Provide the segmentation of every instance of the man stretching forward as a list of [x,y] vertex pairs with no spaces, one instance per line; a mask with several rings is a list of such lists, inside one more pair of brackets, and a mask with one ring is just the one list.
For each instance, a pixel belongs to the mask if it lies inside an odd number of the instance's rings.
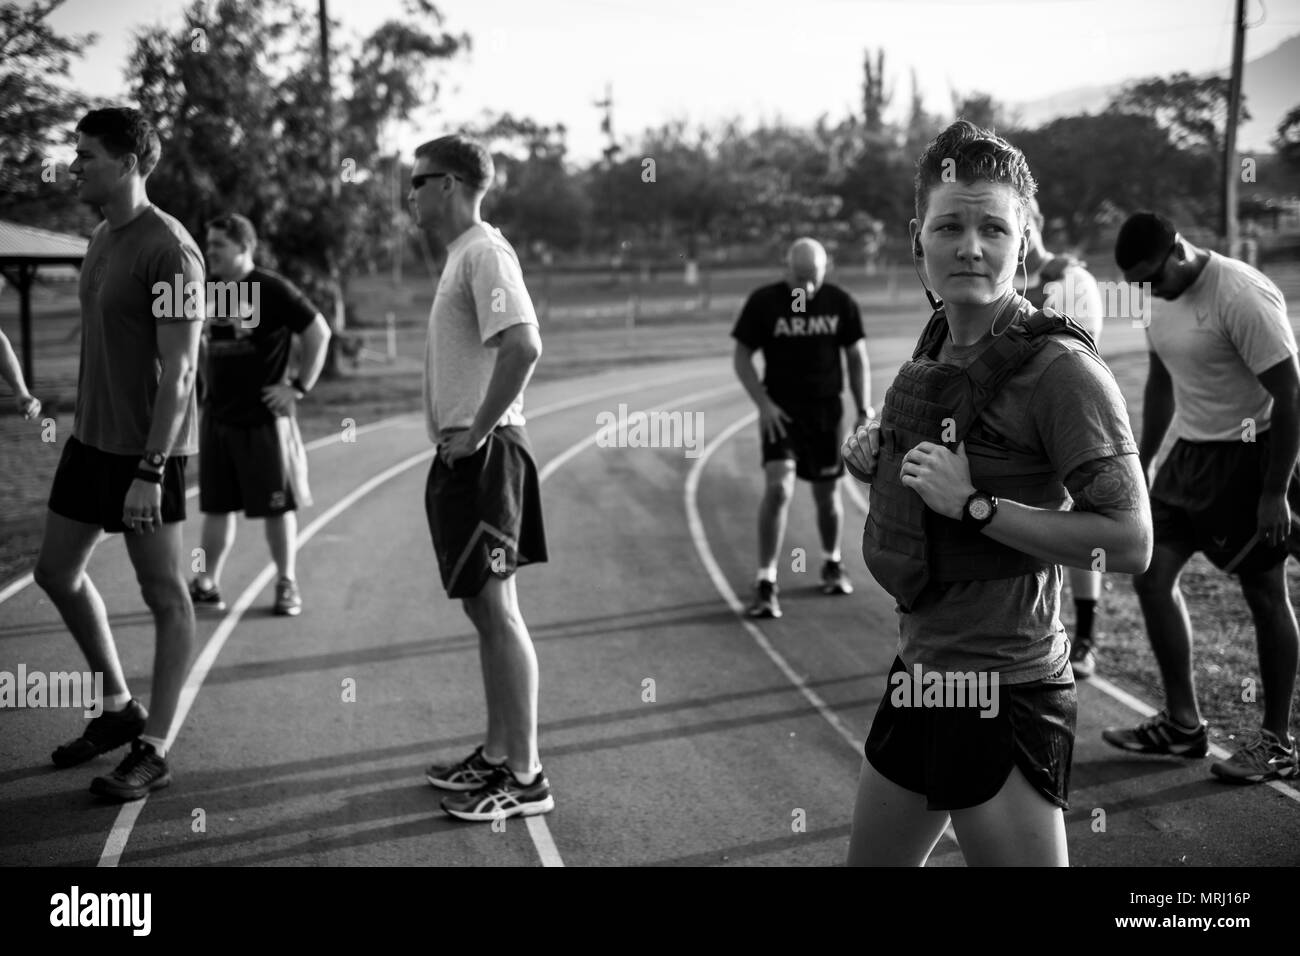
[[532,641],[518,605],[514,575],[517,566],[547,560],[538,473],[524,428],[523,391],[542,352],[537,320],[514,250],[500,232],[481,219],[481,203],[495,176],[493,160],[483,145],[455,134],[427,142],[417,149],[409,199],[417,224],[446,257],[429,318],[424,395],[428,435],[438,448],[426,485],[426,511],[444,588],[450,598],[460,599],[479,636],[487,710],[487,739],[462,761],[429,766],[426,777],[434,787],[455,792],[442,799],[442,809],[457,818],[476,821],[549,812],[555,805],[538,757],[537,734],[538,665]]
[[1230,782],[1253,783],[1300,774],[1296,745],[1288,730],[1300,637],[1287,589],[1285,561],[1295,539],[1288,494],[1300,445],[1300,382],[1296,361],[1297,346],[1282,294],[1272,282],[1247,264],[1192,245],[1164,217],[1146,211],[1129,217],[1120,229],[1114,255],[1128,282],[1150,283],[1150,293],[1169,304],[1154,312],[1148,332],[1150,350],[1139,455],[1147,471],[1168,429],[1177,440],[1156,475],[1150,491],[1155,545],[1150,567],[1133,579],[1165,688],[1166,709],[1135,728],[1107,728],[1103,739],[1124,750],[1199,758],[1207,754],[1209,732],[1198,708],[1192,672],[1190,619],[1179,585],[1180,572],[1193,553],[1200,551],[1221,570],[1237,576],[1255,625],[1264,700],[1263,724],[1230,758],[1211,765],[1213,774]]

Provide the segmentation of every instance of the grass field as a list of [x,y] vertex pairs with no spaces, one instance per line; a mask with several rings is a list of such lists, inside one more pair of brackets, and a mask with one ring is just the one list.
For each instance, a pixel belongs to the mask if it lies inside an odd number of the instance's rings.
[[[777,276],[775,270],[710,276],[706,288],[682,286],[679,275],[600,280],[566,275],[534,282],[544,329],[545,354],[535,377],[541,381],[622,366],[730,354],[729,329],[746,291]],[[6,397],[0,417],[0,585],[32,567],[39,546],[49,485],[63,440],[71,430],[78,356],[76,289],[39,289],[36,298],[36,393],[46,405],[42,416],[55,420],[57,442],[40,442],[40,429],[19,420]],[[345,417],[359,424],[419,408],[426,321],[433,287],[414,279],[395,291],[386,277],[359,279],[353,285],[354,333],[363,336],[370,352],[354,366],[347,362],[339,379],[322,382],[299,411],[304,436],[309,440],[337,430]],[[1196,678],[1204,713],[1218,737],[1256,727],[1262,710],[1262,688],[1253,702],[1243,701],[1243,682],[1258,676],[1253,625],[1236,585],[1197,555],[1183,576],[1183,588],[1194,625]],[[1161,703],[1160,682],[1128,575],[1108,574],[1096,624],[1103,674],[1149,702]],[[873,276],[846,271],[833,278],[854,293],[862,305],[869,336],[907,335],[917,331],[926,311],[913,276],[903,273]],[[1102,346],[1128,404],[1135,431],[1140,427],[1147,359],[1141,350],[1113,352]],[[1300,266],[1269,270],[1291,303],[1300,303]],[[0,326],[17,346],[16,303],[11,293],[0,300]],[[384,318],[391,311],[396,322],[396,358],[390,362],[375,357],[385,350]],[[1300,586],[1300,565],[1291,560],[1287,569],[1293,595]],[[1292,730],[1300,736],[1300,696],[1293,704]],[[1073,610],[1067,595],[1062,613],[1067,629],[1073,626]],[[855,528],[845,533],[849,548],[854,546]]]

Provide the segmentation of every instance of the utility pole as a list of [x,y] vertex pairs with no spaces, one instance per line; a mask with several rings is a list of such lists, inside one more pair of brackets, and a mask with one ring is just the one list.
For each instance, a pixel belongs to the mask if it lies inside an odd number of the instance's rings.
[[1245,31],[1245,0],[1236,0],[1235,7],[1233,58],[1229,94],[1224,153],[1223,210],[1223,229],[1227,245],[1226,253],[1230,256],[1236,256],[1238,243],[1237,190],[1240,172],[1236,154],[1237,129],[1242,87]]
[[[328,166],[326,177],[329,184],[330,201],[334,210],[339,207],[341,187],[339,154],[334,119],[330,62],[329,32],[329,20],[327,10],[327,0],[319,0],[318,13],[321,60],[321,77],[325,115],[325,132],[327,147]],[[336,253],[331,249],[326,252],[327,263],[334,299],[332,331],[324,372],[332,376],[337,374],[337,359],[339,335],[345,328],[345,319],[341,271]]]
[[613,109],[612,84],[607,82],[604,99],[593,104],[597,108],[604,111],[601,123],[601,131],[607,136],[607,144],[603,152],[606,164],[606,216],[608,224],[611,248],[617,253],[617,237],[616,232],[613,171],[615,158],[619,150],[613,132]]

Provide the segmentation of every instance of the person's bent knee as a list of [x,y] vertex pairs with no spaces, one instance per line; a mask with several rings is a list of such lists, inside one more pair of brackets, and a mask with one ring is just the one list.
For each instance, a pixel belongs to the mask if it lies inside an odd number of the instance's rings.
[[1135,591],[1140,598],[1159,598],[1172,596],[1177,586],[1177,578],[1157,570],[1150,570],[1133,575],[1133,586]]
[[142,598],[151,611],[160,614],[185,614],[190,612],[191,608],[190,600],[185,583],[179,575],[171,576],[151,576],[140,576],[139,581]]
[[33,581],[54,600],[57,601],[70,596],[76,592],[79,583],[78,576],[69,573],[61,569],[51,568],[38,562],[33,571]]

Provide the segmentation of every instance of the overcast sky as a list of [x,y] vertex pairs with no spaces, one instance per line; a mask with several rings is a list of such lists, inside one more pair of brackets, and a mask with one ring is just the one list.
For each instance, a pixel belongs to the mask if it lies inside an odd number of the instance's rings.
[[[582,162],[596,157],[602,145],[596,101],[613,84],[615,132],[622,139],[678,116],[705,122],[732,116],[807,122],[824,112],[836,120],[860,103],[863,49],[883,47],[896,90],[892,112],[901,116],[909,101],[909,70],[914,66],[927,109],[948,114],[951,89],[986,91],[1005,102],[1032,100],[1060,90],[1140,76],[1224,69],[1231,63],[1232,0],[813,0],[439,0],[449,31],[470,33],[474,51],[446,69],[441,109],[401,136],[404,149],[489,109],[568,125],[571,158]],[[184,0],[70,0],[50,18],[61,32],[97,32],[101,38],[72,69],[76,86],[108,96],[125,95],[123,68],[136,28],[154,24],[179,25]],[[1248,0],[1247,61],[1300,32],[1300,0]],[[360,38],[388,19],[404,19],[401,0],[330,0],[331,15],[342,24],[342,37]],[[314,12],[316,0],[297,0]],[[1267,145],[1242,142],[1243,150]]]

